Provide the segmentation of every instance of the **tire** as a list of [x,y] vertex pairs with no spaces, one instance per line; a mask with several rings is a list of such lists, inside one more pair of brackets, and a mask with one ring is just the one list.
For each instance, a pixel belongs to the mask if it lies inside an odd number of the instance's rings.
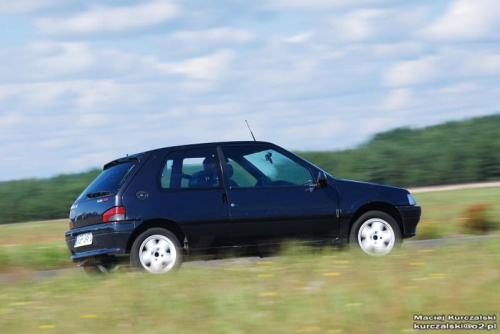
[[401,243],[401,231],[398,224],[392,216],[384,212],[378,211],[369,211],[360,216],[352,226],[349,238],[351,248],[355,248],[360,249],[370,256],[382,256],[388,254],[395,247],[399,246]]
[[92,276],[104,275],[108,275],[117,272],[120,268],[120,264],[116,263],[109,263],[93,262],[93,261],[89,263],[82,266],[87,275]]
[[161,228],[151,228],[139,235],[134,242],[132,246],[130,256],[131,266],[137,268],[141,269],[154,274],[162,274],[179,269],[182,263],[183,253],[178,239],[171,231]]

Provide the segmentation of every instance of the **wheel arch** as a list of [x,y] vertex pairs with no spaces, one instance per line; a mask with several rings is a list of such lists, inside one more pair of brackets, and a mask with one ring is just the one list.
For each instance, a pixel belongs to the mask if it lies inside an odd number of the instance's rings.
[[151,228],[163,228],[168,230],[174,234],[178,239],[182,247],[184,247],[184,241],[186,237],[185,233],[183,231],[178,224],[170,220],[162,219],[152,219],[143,222],[137,227],[131,235],[128,241],[127,246],[127,253],[130,253],[130,251],[134,242],[139,235],[145,231]]
[[372,211],[380,211],[390,215],[395,220],[398,225],[400,229],[401,233],[403,233],[403,227],[401,215],[394,205],[384,202],[372,202],[364,205],[359,208],[351,218],[347,235],[347,240],[349,240],[350,233],[353,226],[357,219],[367,212]]

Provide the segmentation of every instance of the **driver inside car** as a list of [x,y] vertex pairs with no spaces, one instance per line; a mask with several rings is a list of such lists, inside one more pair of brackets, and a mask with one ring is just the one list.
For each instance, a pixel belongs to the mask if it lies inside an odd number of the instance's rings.
[[203,161],[203,170],[193,173],[189,180],[189,187],[217,187],[219,184],[218,174],[217,169],[217,165],[214,156],[208,156]]

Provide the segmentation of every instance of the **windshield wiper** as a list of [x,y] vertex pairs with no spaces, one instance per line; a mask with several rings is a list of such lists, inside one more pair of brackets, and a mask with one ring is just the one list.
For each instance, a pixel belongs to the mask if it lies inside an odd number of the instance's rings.
[[97,191],[99,192],[94,192],[88,193],[85,195],[89,198],[91,198],[98,197],[108,195],[112,193],[111,191]]

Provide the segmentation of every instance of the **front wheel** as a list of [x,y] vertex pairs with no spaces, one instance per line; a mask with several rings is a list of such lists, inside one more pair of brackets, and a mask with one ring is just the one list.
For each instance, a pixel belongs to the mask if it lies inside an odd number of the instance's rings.
[[401,245],[401,232],[399,226],[392,216],[384,212],[376,211],[370,211],[359,217],[353,225],[351,230],[349,239],[351,246],[360,248],[366,253],[373,256],[382,256],[387,254],[396,246]]
[[171,232],[162,228],[151,228],[140,234],[134,242],[131,249],[131,266],[139,268],[154,274],[162,274],[180,268],[182,261],[182,250],[179,242],[176,236]]

